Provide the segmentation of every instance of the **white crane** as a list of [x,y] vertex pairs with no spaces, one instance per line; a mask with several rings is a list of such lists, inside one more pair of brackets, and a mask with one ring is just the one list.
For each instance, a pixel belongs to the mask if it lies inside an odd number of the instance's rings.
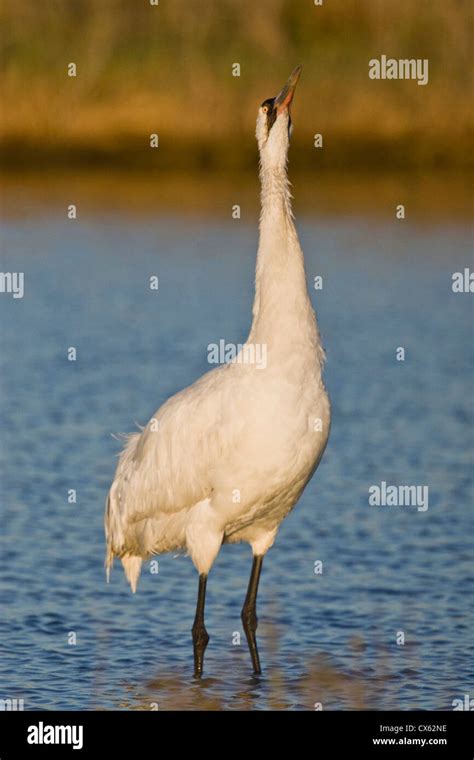
[[[134,593],[143,559],[164,552],[186,548],[199,574],[199,589],[193,633],[195,676],[201,677],[204,654],[209,638],[203,621],[207,576],[223,543],[249,542],[253,553],[253,566],[241,616],[255,673],[261,673],[255,633],[257,628],[256,599],[263,558],[275,539],[280,523],[293,508],[320,461],[328,439],[330,424],[330,404],[322,379],[324,353],[315,316],[307,291],[304,260],[293,220],[287,171],[287,157],[291,128],[290,107],[302,67],[296,68],[277,97],[264,101],[258,112],[256,134],[260,155],[261,203],[260,233],[256,269],[256,288],[251,331],[237,359],[214,369],[164,403],[141,432],[130,435],[121,454],[107,501],[105,524],[107,544],[106,564],[108,577],[114,556],[119,556]],[[246,361],[255,346],[266,347],[266,366]]]

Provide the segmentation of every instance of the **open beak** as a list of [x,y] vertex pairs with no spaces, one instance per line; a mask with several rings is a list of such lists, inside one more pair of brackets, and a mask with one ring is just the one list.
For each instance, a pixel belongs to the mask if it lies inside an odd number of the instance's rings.
[[300,65],[295,68],[281,91],[275,99],[275,104],[277,108],[277,113],[280,114],[285,109],[289,109],[293,98],[294,92],[302,70],[302,66]]

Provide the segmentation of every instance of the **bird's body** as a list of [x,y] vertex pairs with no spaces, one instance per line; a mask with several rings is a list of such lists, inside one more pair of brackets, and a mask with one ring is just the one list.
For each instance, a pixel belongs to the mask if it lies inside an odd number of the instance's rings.
[[[272,122],[266,142],[262,145],[263,119],[256,125],[261,157],[262,208],[252,327],[242,356],[252,356],[251,348],[264,347],[265,365],[237,360],[212,370],[162,405],[141,433],[131,434],[121,455],[109,495],[106,513],[107,568],[115,555],[121,557],[127,576],[135,590],[142,560],[155,554],[180,549],[188,550],[201,578],[206,578],[222,544],[243,541],[250,543],[254,556],[261,558],[272,545],[279,525],[293,507],[318,464],[326,446],[330,424],[330,404],[321,378],[324,356],[316,320],[307,291],[303,256],[293,222],[286,171],[288,125],[281,116]],[[265,150],[271,134],[271,150]]]

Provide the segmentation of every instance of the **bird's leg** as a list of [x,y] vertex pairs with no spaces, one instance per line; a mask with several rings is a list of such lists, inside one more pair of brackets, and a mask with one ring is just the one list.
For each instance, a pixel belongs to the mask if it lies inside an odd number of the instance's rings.
[[196,678],[200,678],[202,674],[204,654],[206,648],[209,641],[209,636],[204,624],[204,619],[205,599],[207,578],[207,574],[199,574],[199,586],[196,613],[192,630],[194,654],[194,674]]
[[241,614],[243,626],[247,640],[252,661],[253,669],[255,674],[261,674],[260,664],[256,640],[256,633],[258,621],[256,611],[256,603],[258,587],[263,560],[263,556],[254,556],[250,578],[247,593]]

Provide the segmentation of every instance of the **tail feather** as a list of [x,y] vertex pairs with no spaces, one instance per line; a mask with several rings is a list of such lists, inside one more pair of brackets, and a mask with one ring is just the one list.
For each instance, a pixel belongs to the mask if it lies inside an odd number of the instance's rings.
[[121,558],[122,563],[127,579],[129,582],[133,593],[136,592],[138,580],[140,575],[142,562],[142,558],[135,555],[126,555]]
[[[113,485],[107,497],[105,516],[106,552],[105,564],[107,583],[109,582],[110,574],[113,564],[114,556],[120,556],[127,579],[131,585],[132,593],[136,592],[138,580],[141,572],[142,558],[129,552],[124,553],[123,540],[123,534],[119,510],[113,494]],[[118,547],[114,543],[118,543]]]
[[110,546],[108,544],[106,552],[105,564],[104,562],[106,573],[106,579],[107,585],[110,581],[110,573],[113,566],[113,562],[114,556],[113,552]]

